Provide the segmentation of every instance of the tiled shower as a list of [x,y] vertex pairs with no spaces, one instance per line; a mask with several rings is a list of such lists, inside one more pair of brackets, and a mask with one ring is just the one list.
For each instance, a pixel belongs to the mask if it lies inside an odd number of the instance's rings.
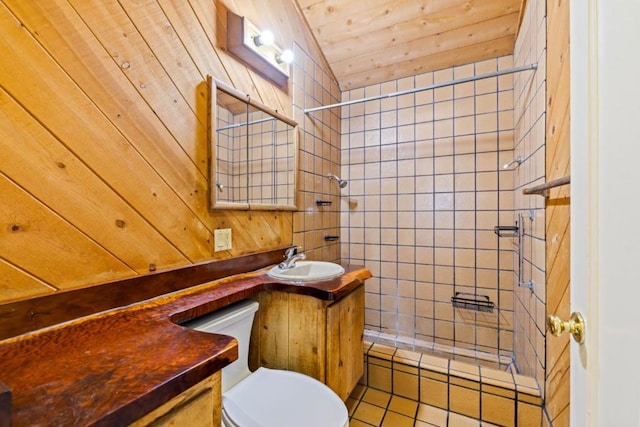
[[[365,320],[367,337],[419,349],[423,347],[456,353],[473,354],[480,360],[495,360],[503,370],[513,360],[521,374],[535,378],[543,391],[545,371],[545,258],[544,199],[539,196],[522,196],[523,189],[545,181],[545,96],[546,14],[544,1],[529,1],[513,55],[394,80],[340,93],[335,80],[296,45],[294,72],[294,119],[300,123],[301,153],[298,185],[299,211],[294,214],[294,243],[303,247],[312,259],[336,260],[368,266],[374,276],[366,282]],[[305,114],[303,109],[395,92],[531,64],[538,63],[538,69]],[[494,305],[493,312],[454,308],[451,298],[457,295],[467,295]],[[497,237],[494,226],[517,226],[522,234],[522,269],[517,237]],[[325,176],[333,172],[350,183],[343,190]],[[326,242],[324,235],[340,235],[340,242]],[[331,201],[331,205],[318,206],[316,200]],[[503,166],[521,156],[522,163]],[[533,290],[518,284],[534,282]]]
[[[506,75],[347,107],[342,109],[342,174],[351,182],[342,204],[343,257],[369,266],[375,277],[366,283],[366,327],[386,333],[452,347],[471,348],[493,354],[507,354],[513,351],[513,249],[511,241],[496,238],[493,226],[513,223],[513,172],[500,166],[513,158],[513,75]],[[355,99],[420,87],[513,67],[511,56],[483,62],[411,77],[344,93],[343,100]],[[498,307],[493,313],[455,309],[450,300],[456,293],[486,300]]]
[[[522,189],[544,182],[545,88],[545,2],[529,2],[514,55],[417,75],[343,92],[342,101],[367,98],[537,63],[538,69],[341,107],[342,177],[350,182],[341,194],[341,259],[370,267],[374,277],[366,282],[366,328],[372,338],[380,337],[418,348],[422,346],[456,353],[462,349],[473,350],[479,358],[514,359],[520,372],[544,384],[544,288],[545,282],[544,249],[544,200],[538,196],[522,196]],[[456,294],[496,306],[492,312],[457,308],[451,302]],[[522,264],[519,260],[518,237],[497,237],[494,226],[517,226],[522,234]],[[503,167],[520,156],[522,162]],[[533,291],[522,285],[533,281]]]

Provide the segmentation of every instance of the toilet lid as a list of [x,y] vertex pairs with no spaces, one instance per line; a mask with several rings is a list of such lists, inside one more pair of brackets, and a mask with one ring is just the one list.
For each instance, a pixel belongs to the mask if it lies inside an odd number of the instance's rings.
[[228,418],[235,424],[245,427],[341,427],[347,424],[348,418],[348,412],[345,404],[329,387],[314,378],[295,372],[269,369],[261,367],[235,386],[223,394],[223,410]]

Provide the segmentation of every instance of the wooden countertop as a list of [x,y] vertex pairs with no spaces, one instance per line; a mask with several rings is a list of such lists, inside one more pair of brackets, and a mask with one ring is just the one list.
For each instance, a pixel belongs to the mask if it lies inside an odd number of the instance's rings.
[[12,392],[11,425],[0,409],[0,425],[26,426],[77,425],[127,425],[234,361],[238,358],[237,342],[231,337],[194,331],[178,324],[264,291],[275,290],[304,294],[330,301],[337,300],[362,284],[371,274],[365,267],[347,266],[344,276],[328,281],[298,284],[276,281],[268,276],[266,268],[209,282],[127,306],[88,316],[0,342],[0,391],[3,382]]

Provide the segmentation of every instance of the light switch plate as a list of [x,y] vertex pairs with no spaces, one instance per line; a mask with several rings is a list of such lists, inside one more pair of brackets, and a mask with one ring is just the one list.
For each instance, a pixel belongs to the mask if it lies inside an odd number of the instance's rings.
[[220,251],[229,250],[232,248],[232,237],[231,228],[225,229],[216,229],[214,232],[214,251],[216,252]]

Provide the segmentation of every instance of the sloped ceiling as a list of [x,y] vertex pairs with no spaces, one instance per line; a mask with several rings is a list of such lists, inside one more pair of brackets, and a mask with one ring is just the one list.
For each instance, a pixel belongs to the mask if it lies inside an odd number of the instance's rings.
[[342,91],[440,69],[513,53],[514,43],[520,20],[520,12],[525,0],[295,0],[333,71]]

